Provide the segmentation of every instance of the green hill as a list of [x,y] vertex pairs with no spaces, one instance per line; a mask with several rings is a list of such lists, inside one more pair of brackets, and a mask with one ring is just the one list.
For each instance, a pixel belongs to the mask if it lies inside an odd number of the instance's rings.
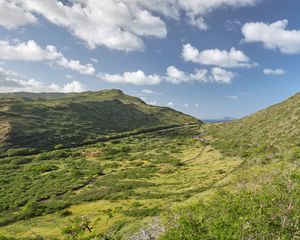
[[102,90],[104,91],[92,92],[63,94],[61,93],[18,93],[0,94],[0,140],[2,155],[9,149],[9,155],[24,154],[41,150],[46,150],[80,145],[97,141],[108,135],[114,135],[130,131],[147,131],[147,129],[194,123],[199,123],[200,121],[194,118],[166,107],[160,107],[148,105],[140,99],[126,95],[121,90]]
[[217,124],[209,124],[204,126],[212,145],[223,152],[223,156],[240,157],[243,162],[235,173],[231,174],[228,180],[219,186],[217,194],[212,194],[208,202],[200,201],[185,208],[179,208],[167,217],[165,226],[167,230],[159,240],[172,240],[249,239],[300,239],[299,223],[300,209],[299,200],[300,194],[299,190],[300,184],[300,93],[281,103],[274,105],[245,118],[227,123]]
[[249,158],[261,158],[265,160],[271,159],[289,151],[294,153],[299,151],[300,141],[300,94],[297,94],[281,103],[274,105],[242,119],[231,122],[213,126],[210,131],[216,139],[215,146],[221,149],[228,154],[233,155],[238,155]]

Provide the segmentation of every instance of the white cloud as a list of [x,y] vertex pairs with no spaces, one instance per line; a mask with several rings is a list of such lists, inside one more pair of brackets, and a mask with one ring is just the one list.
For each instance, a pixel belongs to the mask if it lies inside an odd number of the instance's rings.
[[263,44],[265,48],[272,49],[279,49],[282,53],[287,54],[300,54],[300,30],[287,30],[288,20],[281,20],[270,24],[262,22],[254,22],[246,23],[242,28],[242,32],[244,36],[244,41],[248,43],[259,42]]
[[264,69],[263,72],[265,75],[284,75],[286,72],[282,69],[274,69],[266,68],[268,69]]
[[136,50],[140,50],[144,48],[142,37],[153,37],[162,38],[166,37],[167,32],[165,24],[161,19],[145,9],[138,7],[136,1],[92,0],[77,0],[71,1],[66,4],[60,1],[52,0],[23,0],[23,7],[33,13],[41,15],[49,21],[59,26],[69,29],[74,36],[84,41],[91,49],[101,45],[114,49],[129,51]]
[[238,29],[239,30],[242,23],[237,19],[234,19],[230,20],[226,20],[225,25],[226,30],[229,31],[233,31]]
[[167,69],[165,80],[171,83],[178,84],[182,82],[191,82],[195,81],[206,82],[208,78],[208,71],[205,69],[200,69],[202,70],[196,69],[194,73],[188,74],[187,74],[183,71],[180,70],[173,66],[169,66]]
[[190,14],[189,18],[189,22],[191,25],[196,27],[201,30],[207,30],[209,27],[205,21],[203,17],[196,17],[195,15],[191,14]]
[[226,96],[226,98],[233,100],[236,100],[240,97],[233,95],[228,95],[230,96]]
[[220,68],[216,67],[211,69],[211,79],[216,82],[223,83],[231,83],[231,82],[236,76],[236,74],[232,72],[225,69]]
[[[169,66],[166,71],[165,76],[156,75],[156,74],[151,75],[147,75],[141,70],[134,72],[125,72],[122,74],[117,74],[99,73],[97,77],[101,80],[112,83],[123,84],[146,85],[153,85],[160,84],[164,80],[170,83],[175,84],[196,82],[200,82],[205,83],[210,82],[225,83],[229,83],[238,75],[223,68],[214,67],[209,71],[206,69],[195,69],[193,73],[187,73],[173,66]],[[148,94],[156,94],[161,95],[162,93],[147,89],[143,89],[141,93]]]
[[167,68],[166,78],[165,76],[166,81],[167,81],[171,83],[178,84],[182,82],[191,82],[195,81],[204,82],[229,83],[236,77],[236,74],[232,72],[218,67],[212,68],[210,72],[208,70],[204,69],[195,69],[195,72],[189,74],[182,71],[173,66],[171,66]]
[[211,65],[228,68],[245,67],[252,67],[257,65],[256,63],[252,63],[249,57],[248,57],[241,51],[234,48],[229,51],[225,50],[213,49],[207,49],[200,52],[199,50],[188,43],[188,44],[183,45],[182,53],[181,53],[184,60],[187,61],[204,65]]
[[62,92],[81,92],[86,91],[86,87],[81,83],[78,81],[74,81],[69,83],[68,83],[62,87]]
[[53,47],[50,51],[50,49],[43,50],[39,45],[37,45],[35,41],[31,40],[27,42],[24,42],[11,45],[8,41],[0,41],[0,58],[4,60],[13,60],[34,61],[41,61],[45,59],[55,58],[55,54],[53,51]]
[[153,106],[157,105],[157,101],[148,101],[147,98],[144,97],[140,97],[140,99],[144,101],[146,103],[150,105],[155,105]]
[[141,97],[139,98],[145,102],[147,101],[147,98],[145,97]]
[[190,20],[190,23],[203,30],[207,29],[207,25],[205,22],[205,16],[209,14],[215,10],[219,8],[226,7],[237,8],[241,7],[252,6],[260,2],[260,0],[205,0],[178,0],[178,4],[186,13]]
[[90,58],[91,61],[97,63],[99,62],[99,60],[95,58]]
[[147,104],[155,106],[157,105],[157,101],[150,101],[152,102],[147,102]]
[[79,62],[81,61],[77,60],[69,60],[63,56],[61,55],[56,59],[56,63],[61,66],[65,68],[73,70],[78,72],[82,74],[88,75],[92,75],[95,73],[95,69],[92,64],[89,63],[84,65]]
[[83,65],[77,60],[68,60],[62,53],[57,51],[56,47],[52,45],[47,45],[44,49],[38,45],[35,41],[31,40],[30,41],[13,44],[11,44],[7,41],[0,41],[0,59],[7,60],[11,60],[34,61],[49,61],[54,63],[65,68],[73,70],[78,72],[82,74],[87,74],[89,75],[94,74],[95,70],[92,64],[87,64]]
[[150,85],[159,84],[161,81],[161,77],[157,75],[145,75],[145,73],[141,70],[139,70],[135,72],[126,72],[121,75],[122,74],[106,74],[108,73],[101,74],[100,73],[98,77],[102,80],[113,83],[127,84],[142,85]]
[[167,106],[172,107],[174,106],[173,102],[169,102],[168,101]]
[[189,106],[187,103],[183,105],[186,107],[190,107]]
[[18,1],[0,0],[0,26],[2,26],[8,29],[12,29],[28,24],[36,23],[37,21],[36,17],[31,13],[27,10],[23,8],[22,7],[18,2],[20,1]]
[[199,107],[199,104],[197,103],[193,105],[196,107]]
[[46,84],[40,81],[38,81],[34,79],[29,79],[26,77],[20,74],[0,67],[0,92],[17,92],[21,91],[32,92],[79,92],[86,91],[86,87],[78,81],[74,81],[62,86],[53,83],[49,84]]
[[158,16],[161,15],[178,20],[183,16],[192,25],[204,30],[208,28],[205,18],[207,15],[219,8],[226,7],[236,8],[256,5],[260,0],[162,0],[100,0],[75,0],[69,1],[47,0],[0,0],[0,25],[9,28],[13,28],[27,24],[36,22],[36,16],[42,16],[50,22],[64,28],[68,29],[75,37],[80,39],[86,43],[90,48],[94,48],[98,46],[105,46],[112,49],[131,51],[144,49],[144,43],[143,38],[148,37],[165,38],[167,34],[167,28],[165,22]]
[[147,94],[151,94],[162,95],[162,93],[157,91],[155,91],[148,89],[144,89],[143,88],[142,93]]
[[189,76],[186,75],[186,73],[180,70],[173,66],[169,66],[167,69],[167,81],[172,82],[170,83],[175,83],[177,84],[183,81],[189,81]]

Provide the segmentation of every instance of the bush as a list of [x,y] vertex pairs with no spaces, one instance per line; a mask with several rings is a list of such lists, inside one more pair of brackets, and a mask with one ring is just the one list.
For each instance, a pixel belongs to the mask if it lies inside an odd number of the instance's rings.
[[60,215],[62,217],[66,217],[72,215],[72,212],[69,210],[65,210],[61,212]]
[[127,211],[123,211],[124,215],[131,217],[135,217],[142,218],[150,216],[154,216],[159,215],[159,214],[161,211],[158,207],[155,207],[151,208],[134,208]]
[[19,148],[15,149],[10,149],[7,151],[7,155],[10,156],[24,156],[34,154],[38,151],[37,150],[33,148]]

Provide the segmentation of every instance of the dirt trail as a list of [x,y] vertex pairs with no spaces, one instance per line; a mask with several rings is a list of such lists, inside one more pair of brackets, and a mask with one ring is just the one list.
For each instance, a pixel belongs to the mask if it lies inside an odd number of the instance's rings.
[[200,151],[196,156],[184,161],[184,163],[188,163],[202,156],[206,148],[207,147],[203,147]]
[[205,132],[203,133],[202,133],[198,135],[193,137],[193,138],[206,143],[210,143],[209,142],[208,140],[203,138],[203,136],[205,136],[209,133]]
[[[188,163],[202,156],[206,148],[207,147],[202,147],[200,151],[196,156],[184,161],[184,163]],[[209,133],[205,132],[193,137],[193,138],[203,142],[205,143],[209,143],[209,141],[203,138],[201,138]]]

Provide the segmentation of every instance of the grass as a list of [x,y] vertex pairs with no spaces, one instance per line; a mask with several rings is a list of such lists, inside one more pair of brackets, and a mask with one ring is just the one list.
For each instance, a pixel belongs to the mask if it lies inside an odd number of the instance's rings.
[[253,161],[267,162],[271,159],[281,157],[285,158],[284,153],[285,155],[289,149],[291,155],[296,154],[296,156],[300,148],[300,117],[299,119],[300,113],[299,105],[300,99],[300,94],[296,94],[296,95],[281,103],[270,107],[243,119],[223,124],[208,125],[209,132],[216,140],[214,146],[222,151],[225,155],[238,156],[243,157]]
[[[58,226],[62,227],[75,217],[88,216],[92,221],[96,233],[100,233],[106,230],[117,221],[125,221],[129,230],[131,225],[135,226],[148,218],[157,215],[173,206],[194,196],[204,191],[223,178],[241,163],[239,159],[224,157],[217,151],[211,147],[193,138],[201,129],[201,125],[197,126],[189,126],[150,133],[73,149],[62,149],[26,157],[18,157],[4,158],[1,163],[5,165],[7,170],[3,172],[2,198],[0,202],[4,203],[1,221],[4,226],[0,227],[0,233],[10,236],[26,237],[32,235],[32,231],[49,239],[60,236],[61,232]],[[38,205],[39,212],[34,210],[36,206],[31,203],[34,199]],[[17,173],[10,176],[10,181],[4,181],[17,168]],[[18,189],[13,188],[20,182],[24,184]],[[11,216],[17,216],[21,214],[21,218],[11,219]],[[63,211],[67,211],[70,215],[64,216]],[[104,212],[110,209],[113,216],[109,217],[110,212]],[[28,204],[33,209],[26,211]],[[27,185],[23,179],[30,179]],[[22,201],[22,204],[8,204]],[[5,216],[10,216],[7,220]],[[163,150],[158,151],[164,146]]]
[[300,212],[299,203],[299,191],[300,178],[299,167],[288,162],[277,162],[269,165],[260,166],[254,165],[235,174],[235,181],[230,186],[222,187],[215,194],[211,194],[208,201],[201,200],[185,206],[174,209],[167,214],[165,220],[165,226],[167,230],[161,237],[160,240],[177,239],[186,239],[191,240],[202,239],[206,240],[215,239],[297,239],[300,237],[299,230],[299,216]]

